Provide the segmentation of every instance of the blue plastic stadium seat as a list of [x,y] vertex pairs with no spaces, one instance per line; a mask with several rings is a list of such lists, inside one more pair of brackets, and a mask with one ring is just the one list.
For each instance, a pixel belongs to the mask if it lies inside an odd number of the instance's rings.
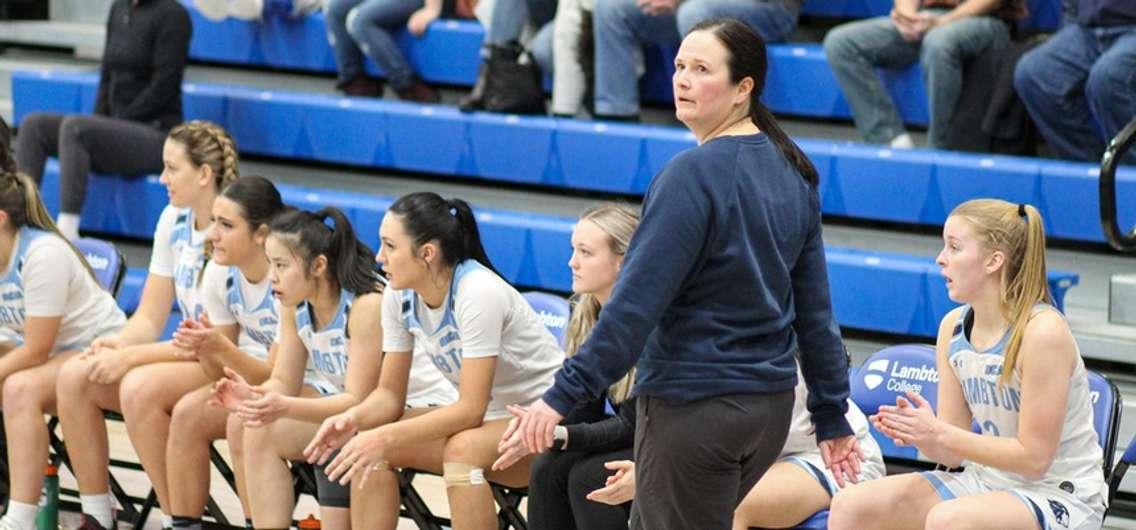
[[530,291],[522,293],[525,299],[539,316],[546,327],[554,336],[562,348],[565,346],[567,328],[570,316],[569,301],[558,295],[542,292]]
[[829,509],[823,509],[814,514],[793,528],[796,530],[827,530],[828,526]]
[[[1087,164],[1057,161],[1048,161],[1041,166],[1040,193],[1042,211],[1053,213],[1045,216],[1047,232],[1051,234],[1059,234],[1063,237],[1081,240],[1102,241],[1099,208],[1099,166]],[[1136,194],[1136,168],[1122,168],[1117,174],[1116,182],[1119,208],[1120,226],[1129,227],[1136,223],[1136,208],[1132,208],[1133,201],[1122,199]]]
[[1039,204],[1040,169],[1043,163],[1038,159],[1004,156],[983,156],[945,151],[936,156],[935,177],[936,187],[941,199],[940,210],[925,218],[925,222],[942,222],[955,206],[975,197],[997,198],[1017,203]]
[[140,301],[141,294],[148,272],[147,267],[128,267],[120,289],[116,297],[119,307],[128,314],[134,313]]
[[388,150],[386,102],[370,98],[337,97],[321,96],[308,101],[309,109],[304,123],[307,141],[314,159],[324,161],[365,166],[389,167],[393,164]]
[[1093,408],[1093,424],[1098,437],[1098,442],[1103,449],[1104,457],[1103,465],[1106,476],[1111,472],[1116,448],[1122,402],[1120,391],[1112,381],[1098,373],[1090,370],[1088,374],[1090,397]]
[[[678,153],[696,146],[696,138],[693,133],[686,130],[673,127],[653,126],[643,126],[643,132],[646,142],[645,146],[646,156],[641,158],[644,165],[637,171],[654,176]],[[642,183],[642,190],[637,187],[631,191],[638,193],[644,192],[651,180]]]
[[[938,377],[934,347],[921,344],[905,344],[886,348],[875,353],[860,366],[850,378],[851,398],[865,415],[876,414],[881,405],[894,405],[897,397],[907,391],[917,392],[930,402],[932,407],[937,407],[937,393]],[[919,453],[914,447],[899,447],[889,438],[871,427],[871,433],[879,444],[885,459],[896,458],[915,461]]]

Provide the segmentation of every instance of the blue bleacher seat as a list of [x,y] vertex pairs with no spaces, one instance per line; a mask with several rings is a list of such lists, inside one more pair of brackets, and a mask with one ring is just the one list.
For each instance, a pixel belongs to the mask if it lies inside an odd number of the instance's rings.
[[[835,315],[842,326],[909,335],[934,336],[940,319],[956,305],[947,298],[945,285],[931,257],[827,247],[826,252]],[[507,280],[521,286],[563,292],[570,290],[572,282],[566,265],[571,255],[569,240],[575,219],[542,214],[479,208],[476,213],[483,241],[496,266]],[[131,178],[95,175],[98,200],[89,200],[84,207],[83,229],[87,231],[148,239],[165,204],[165,189],[154,176]],[[329,204],[342,209],[351,219],[360,238],[376,249],[379,223],[393,199],[381,195],[281,184],[279,188],[286,203],[314,210]],[[1063,308],[1064,293],[1078,281],[1078,275],[1050,270],[1049,281],[1058,309]],[[51,211],[58,211],[58,166],[51,161],[44,176],[45,201]],[[131,293],[134,284],[141,285],[141,279],[129,275],[120,302],[130,311],[137,302]],[[138,206],[140,196],[144,206]]]
[[566,345],[566,334],[571,313],[568,300],[555,294],[533,291],[522,293],[525,299],[539,316],[547,329],[552,333],[562,348]]
[[[458,112],[452,107],[279,91],[258,90],[201,83],[186,84],[186,118],[209,118],[229,129],[243,153],[353,164],[623,194],[644,194],[652,178],[674,154],[695,144],[693,136],[681,128]],[[1105,241],[1097,217],[1097,168],[1094,164],[925,150],[898,151],[875,146],[803,138],[799,143],[816,164],[821,177],[822,209],[826,215],[939,226],[952,207],[969,198],[989,196],[1038,205],[1046,219],[1049,237],[1098,242]],[[31,111],[89,112],[94,102],[81,95],[95,89],[95,74],[32,72],[13,73],[14,113],[18,120]],[[1123,167],[1117,173],[1119,197],[1136,197],[1136,168]],[[1121,199],[1120,225],[1136,224],[1136,209]]]
[[1122,398],[1119,390],[1112,381],[1091,369],[1088,373],[1089,392],[1093,408],[1093,424],[1098,437],[1098,441],[1104,452],[1103,468],[1106,476],[1111,472],[1114,455],[1116,448],[1120,417],[1122,406]]
[[85,258],[102,286],[113,296],[118,294],[126,273],[126,267],[125,258],[112,243],[100,239],[90,238],[82,238],[74,242],[76,247]]

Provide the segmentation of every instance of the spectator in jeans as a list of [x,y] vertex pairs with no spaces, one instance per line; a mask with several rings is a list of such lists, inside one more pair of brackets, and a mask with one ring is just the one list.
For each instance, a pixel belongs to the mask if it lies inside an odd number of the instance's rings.
[[1009,22],[1025,13],[1020,0],[896,0],[890,16],[873,18],[840,25],[829,32],[823,42],[827,59],[849,105],[857,128],[867,141],[899,148],[911,148],[914,144],[884,86],[874,71],[876,67],[903,68],[919,59],[922,68],[929,101],[930,122],[928,135],[930,148],[946,146],[947,128],[961,95],[964,64],[991,46],[1005,46],[1009,40]]
[[644,44],[676,45],[698,22],[721,17],[736,18],[756,32],[767,42],[784,41],[796,27],[801,0],[647,0],[596,0],[593,16],[595,43],[595,111],[597,118],[637,121],[639,112],[639,90],[638,79],[643,70],[641,49]]
[[[1107,144],[1136,114],[1136,3],[1131,0],[1066,0],[1067,14],[1071,15],[1064,27],[1045,43],[1023,56],[1015,70],[1014,84],[1030,115],[1054,153],[1061,158],[1090,161],[1099,161]],[[1129,155],[1127,162],[1136,164],[1136,157]]]
[[78,238],[80,214],[85,198],[88,175],[91,170],[126,175],[142,175],[159,172],[163,167],[161,155],[167,132],[182,120],[181,86],[192,29],[188,11],[176,0],[116,0],[110,9],[94,115],[65,115],[57,113],[33,113],[23,118],[16,144],[18,169],[41,184],[46,158],[59,157],[61,210],[57,222],[61,234],[70,239]]
[[394,40],[394,33],[405,25],[413,36],[423,36],[428,25],[441,16],[443,0],[327,0],[326,19],[329,40],[333,48],[338,72],[337,88],[349,95],[381,97],[383,90],[381,82],[368,76],[364,69],[363,53],[372,58],[385,74],[388,82],[396,91],[400,99],[425,103],[436,103],[440,101],[438,93],[420,80]]

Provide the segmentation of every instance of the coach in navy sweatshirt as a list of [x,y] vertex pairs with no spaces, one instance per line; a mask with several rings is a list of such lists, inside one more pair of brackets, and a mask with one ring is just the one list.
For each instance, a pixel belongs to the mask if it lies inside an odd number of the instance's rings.
[[644,201],[641,224],[631,243],[611,300],[606,304],[591,337],[557,374],[554,386],[521,416],[520,430],[531,450],[540,452],[552,444],[552,427],[577,403],[593,398],[637,364],[636,493],[632,529],[730,529],[734,508],[776,458],[787,436],[796,380],[794,356],[799,354],[810,396],[808,406],[830,468],[853,478],[859,466],[855,439],[844,417],[848,393],[847,364],[843,345],[832,314],[822,239],[816,170],[759,101],[766,69],[764,42],[744,24],[723,18],[699,24],[686,36],[677,56],[674,83],[676,114],[696,135],[700,146],[677,155],[653,181]]

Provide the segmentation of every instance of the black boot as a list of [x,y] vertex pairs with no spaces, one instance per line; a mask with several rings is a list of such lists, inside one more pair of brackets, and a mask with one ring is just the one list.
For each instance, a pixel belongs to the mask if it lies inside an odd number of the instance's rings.
[[459,102],[459,110],[463,112],[470,112],[484,109],[484,91],[487,78],[489,74],[489,69],[485,60],[483,59],[479,66],[477,78],[470,93],[463,97]]

